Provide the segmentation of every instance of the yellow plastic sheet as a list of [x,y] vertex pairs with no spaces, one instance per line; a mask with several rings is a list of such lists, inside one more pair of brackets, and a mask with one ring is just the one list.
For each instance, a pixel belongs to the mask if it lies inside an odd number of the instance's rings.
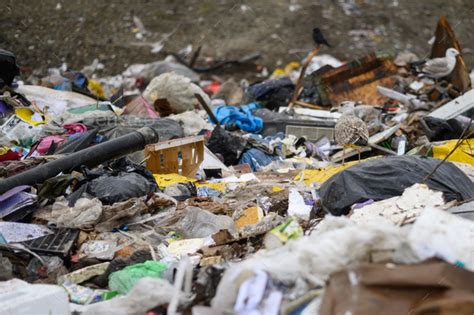
[[16,110],[15,108],[15,113],[19,118],[28,123],[34,126],[45,123],[44,118],[39,114],[28,108],[17,108]]
[[178,183],[195,182],[196,180],[194,179],[179,175],[180,174],[171,173],[173,174],[153,174],[154,177],[159,187],[162,189],[170,185],[176,184]]
[[295,61],[289,63],[282,69],[283,68],[279,68],[275,69],[271,76],[271,77],[288,76],[290,75],[291,71],[297,70],[300,66],[300,63]]
[[203,182],[199,182],[195,179],[186,177],[175,173],[169,174],[153,174],[154,177],[159,187],[162,189],[166,188],[167,186],[179,183],[193,182],[198,187],[206,186],[212,189],[221,191],[225,191],[225,183],[215,183]]
[[0,146],[0,155],[3,155],[7,153],[10,149],[9,147],[5,146]]
[[[306,169],[301,172],[304,174],[304,183],[307,185],[311,185],[314,181],[320,184],[324,182],[337,173],[349,167],[360,162],[357,161],[353,161],[351,162],[347,162],[343,165],[339,165],[329,166],[325,168],[319,169]],[[298,181],[301,179],[301,173],[295,177],[295,180]]]
[[[468,139],[463,141],[463,142],[450,156],[447,160],[449,161],[460,162],[469,164],[474,165],[474,156],[473,158],[474,150],[474,142],[472,139]],[[453,150],[458,140],[450,140],[438,145],[432,146],[433,157],[440,159],[444,159],[448,153]]]
[[284,188],[277,186],[272,186],[272,192],[279,192],[283,190]]
[[211,189],[222,191],[222,192],[225,191],[226,186],[225,183],[214,183],[205,182],[201,183],[196,183],[196,186],[199,187],[205,186]]
[[99,97],[105,97],[105,95],[101,85],[98,81],[90,79],[88,81],[88,89],[95,95]]

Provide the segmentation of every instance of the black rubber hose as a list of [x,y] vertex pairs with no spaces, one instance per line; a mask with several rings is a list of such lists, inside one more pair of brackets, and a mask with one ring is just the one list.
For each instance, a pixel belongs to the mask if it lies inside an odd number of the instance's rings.
[[88,167],[93,167],[105,162],[143,149],[148,144],[157,143],[159,139],[158,133],[153,129],[149,127],[144,127],[138,130],[117,138],[96,145],[68,155],[57,160],[46,163],[6,179],[0,180],[0,195],[17,186],[24,185],[32,185],[39,184],[61,173],[68,173],[84,165]]

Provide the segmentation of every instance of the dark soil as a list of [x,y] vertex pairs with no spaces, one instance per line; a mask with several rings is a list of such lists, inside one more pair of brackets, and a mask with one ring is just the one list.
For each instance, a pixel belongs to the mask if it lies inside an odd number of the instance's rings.
[[[45,70],[49,67],[58,67],[65,61],[72,69],[80,69],[97,58],[105,65],[104,74],[116,74],[132,63],[144,63],[162,59],[168,52],[176,52],[189,44],[203,46],[199,63],[203,63],[206,57],[221,59],[241,57],[249,53],[258,52],[262,54],[260,62],[272,71],[277,65],[300,59],[312,48],[311,29],[316,26],[321,28],[333,47],[324,51],[342,59],[349,59],[377,49],[395,53],[407,49],[422,57],[429,53],[430,46],[427,41],[432,37],[439,15],[446,15],[454,29],[463,48],[468,65],[473,62],[474,16],[474,2],[470,0],[436,0],[424,1],[402,0],[322,0],[316,1],[306,0],[212,1],[184,0],[174,1],[118,0],[112,1],[2,0],[0,47],[16,53],[25,76],[35,69]],[[150,34],[142,40],[137,39],[132,31],[134,14],[139,17]],[[156,42],[172,31],[176,31],[166,41],[162,53],[152,54],[150,43]],[[349,15],[344,12],[344,3],[358,2]],[[366,30],[372,32],[359,37],[349,33],[354,30]],[[299,11],[290,12],[290,5],[300,5]]]

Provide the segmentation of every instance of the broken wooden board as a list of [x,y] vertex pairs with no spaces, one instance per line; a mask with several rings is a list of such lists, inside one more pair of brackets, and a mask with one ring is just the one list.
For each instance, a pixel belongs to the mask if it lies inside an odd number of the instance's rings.
[[393,86],[394,82],[392,75],[397,73],[397,68],[390,57],[384,54],[377,54],[373,53],[352,61],[337,68],[327,69],[313,73],[313,81],[320,93],[322,105],[328,105],[337,106],[343,101],[351,100],[352,101],[360,101],[365,104],[378,105],[382,105],[389,99],[377,92],[377,86]]
[[467,92],[463,95],[447,103],[430,113],[428,116],[441,119],[448,120],[454,118],[463,113],[473,108],[474,108],[474,89]]
[[154,174],[166,174],[173,173],[192,178],[195,176],[204,158],[204,136],[196,136],[160,142],[159,143],[146,146],[145,151],[145,156],[147,156],[146,167]]
[[435,40],[432,47],[431,54],[431,58],[445,57],[446,50],[450,48],[454,48],[461,54],[457,56],[457,60],[455,68],[451,74],[447,78],[450,83],[454,86],[454,88],[460,92],[464,92],[470,89],[471,85],[468,67],[466,65],[462,56],[462,50],[453,30],[445,17],[441,15],[435,33]]

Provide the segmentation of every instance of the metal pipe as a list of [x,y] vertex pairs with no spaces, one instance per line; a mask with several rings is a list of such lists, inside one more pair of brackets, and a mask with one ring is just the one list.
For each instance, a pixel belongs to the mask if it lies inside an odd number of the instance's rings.
[[32,185],[39,184],[52,177],[62,172],[67,173],[83,165],[89,167],[93,167],[105,162],[143,149],[148,144],[155,143],[159,141],[158,133],[153,129],[149,127],[145,127],[120,137],[93,146],[71,154],[54,161],[49,162],[6,179],[0,180],[0,195],[15,187],[21,185]]

